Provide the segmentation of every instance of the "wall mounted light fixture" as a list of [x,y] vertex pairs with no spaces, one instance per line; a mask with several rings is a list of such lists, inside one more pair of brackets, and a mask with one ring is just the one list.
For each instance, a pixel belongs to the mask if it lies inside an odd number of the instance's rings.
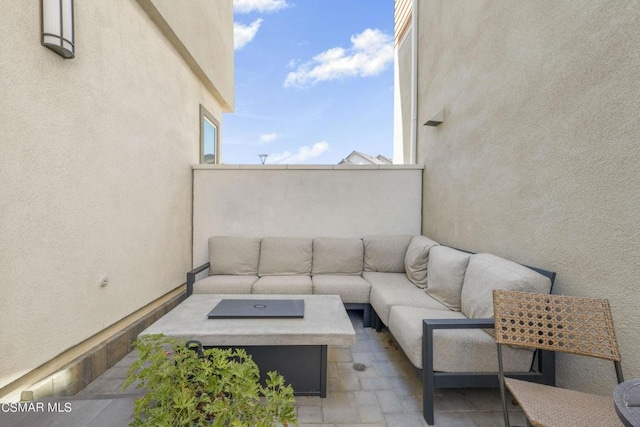
[[41,44],[65,58],[74,58],[75,54],[74,37],[74,15],[73,0],[41,0]]
[[443,123],[444,121],[444,109],[442,109],[431,118],[431,119],[424,123],[425,126],[437,126]]

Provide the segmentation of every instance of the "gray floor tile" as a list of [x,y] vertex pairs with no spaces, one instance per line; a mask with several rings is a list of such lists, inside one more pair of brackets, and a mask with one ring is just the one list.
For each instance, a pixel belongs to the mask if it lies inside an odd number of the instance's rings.
[[383,413],[403,413],[405,409],[401,401],[398,396],[394,391],[390,390],[377,390],[375,393],[381,409]]

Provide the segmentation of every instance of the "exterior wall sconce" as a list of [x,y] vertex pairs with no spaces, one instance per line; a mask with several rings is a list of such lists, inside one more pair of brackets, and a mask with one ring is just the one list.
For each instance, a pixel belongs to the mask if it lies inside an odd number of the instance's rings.
[[441,110],[423,125],[427,126],[432,126],[434,127],[439,125],[444,122],[444,109]]
[[75,57],[74,34],[74,15],[73,0],[41,0],[41,44],[64,58],[70,59]]

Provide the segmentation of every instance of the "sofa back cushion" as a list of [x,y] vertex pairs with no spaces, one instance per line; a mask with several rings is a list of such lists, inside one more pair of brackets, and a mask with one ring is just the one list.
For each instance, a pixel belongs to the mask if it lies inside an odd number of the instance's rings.
[[209,275],[257,275],[260,252],[261,238],[226,236],[213,236],[208,240],[209,262],[210,262]]
[[363,262],[364,252],[362,239],[356,238],[332,238],[322,237],[313,239],[313,253],[312,274],[353,275],[361,275],[363,268]]
[[404,273],[404,261],[407,249],[412,238],[410,235],[401,235],[399,236],[371,236],[363,238],[364,248],[364,271],[381,272]]
[[258,272],[258,276],[285,275],[310,275],[312,266],[312,238],[306,238],[264,237],[261,243],[260,256]]
[[474,255],[470,259],[461,293],[462,311],[468,318],[488,318],[493,317],[493,304],[492,289],[498,289],[542,293],[550,293],[551,283],[550,279],[534,271],[529,268],[494,255],[482,253]]
[[406,252],[404,263],[405,272],[410,281],[420,288],[423,288],[427,286],[427,273],[429,254],[430,249],[438,244],[438,243],[424,236],[414,236],[411,240]]
[[457,311],[461,311],[461,293],[466,272],[471,256],[471,254],[444,246],[437,246],[430,249],[429,255],[426,293],[452,310]]

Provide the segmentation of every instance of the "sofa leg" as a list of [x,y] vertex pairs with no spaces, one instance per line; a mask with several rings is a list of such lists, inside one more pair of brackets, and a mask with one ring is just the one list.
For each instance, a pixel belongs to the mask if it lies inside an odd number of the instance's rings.
[[426,322],[423,322],[423,332],[422,355],[423,368],[422,372],[423,386],[423,416],[428,425],[434,425],[434,383],[433,360],[433,330],[428,326]]
[[363,327],[367,328],[371,327],[372,323],[372,308],[370,304],[365,304],[363,312]]
[[376,310],[372,310],[372,326],[379,334],[382,330],[382,324],[381,320],[375,311]]

